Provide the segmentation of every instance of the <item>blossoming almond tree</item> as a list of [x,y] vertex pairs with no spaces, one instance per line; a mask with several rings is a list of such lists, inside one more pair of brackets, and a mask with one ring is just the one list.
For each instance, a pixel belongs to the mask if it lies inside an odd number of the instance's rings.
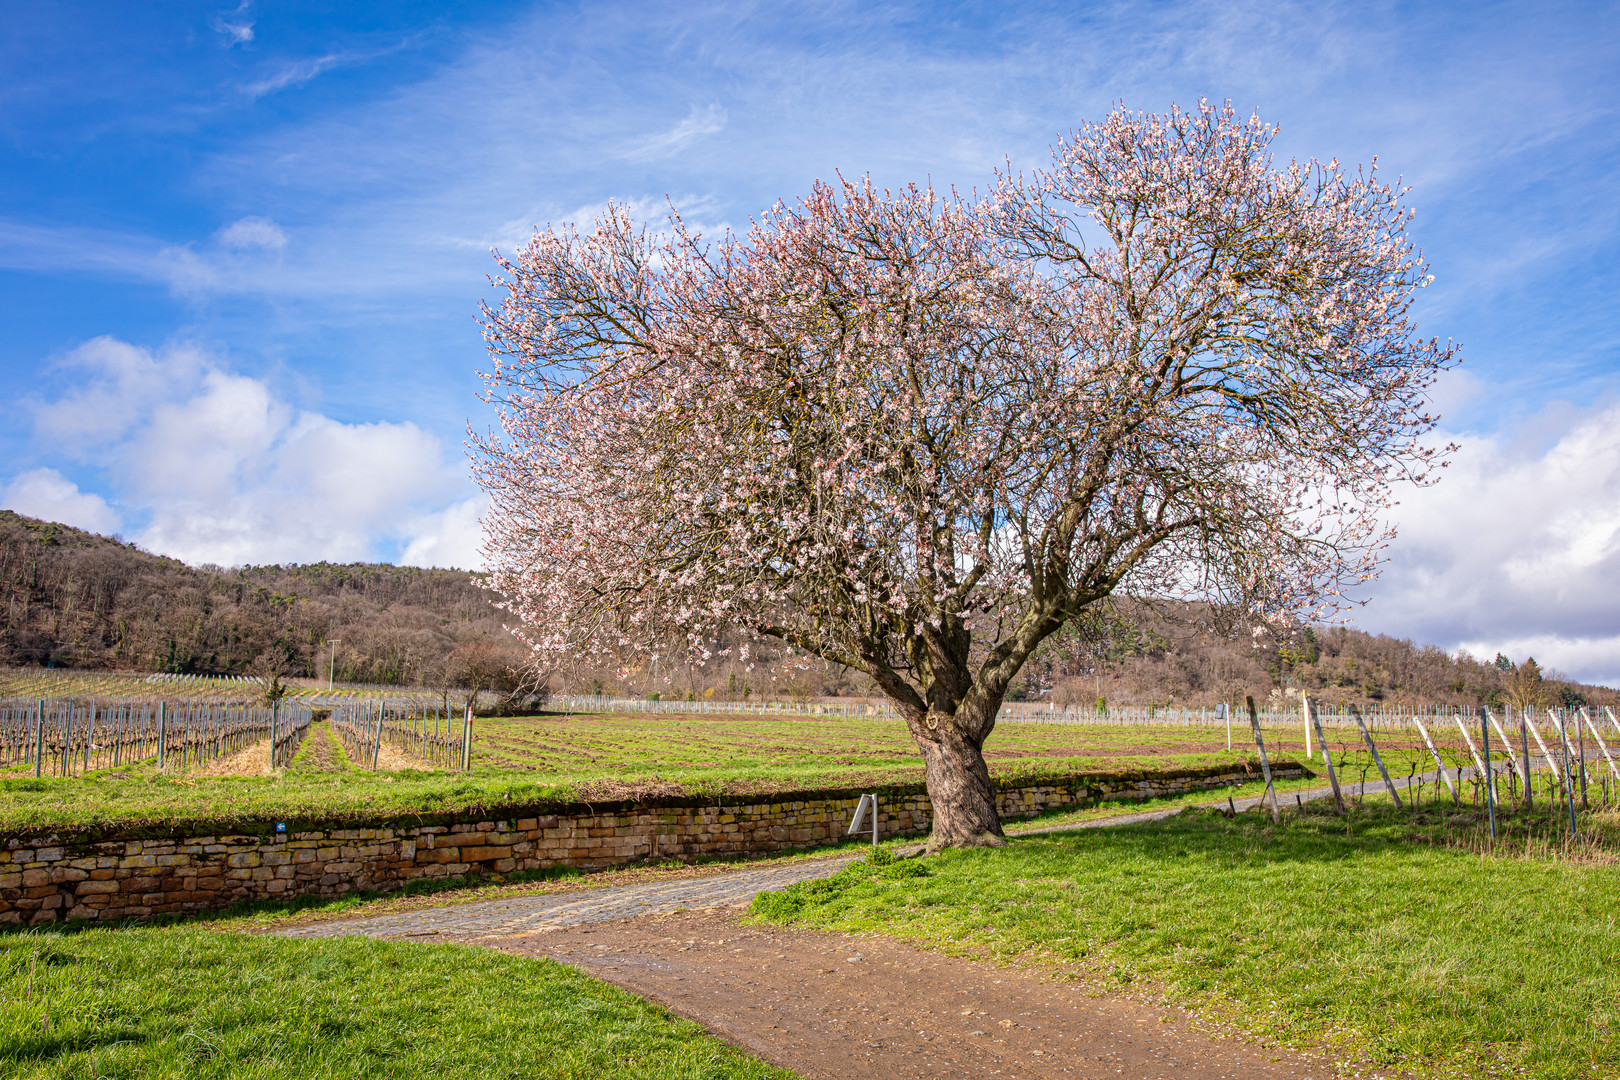
[[721,627],[734,626],[867,673],[896,704],[921,750],[934,811],[933,847],[1003,842],[983,747],[1014,676],[1044,638],[1114,594],[1193,597],[1269,619],[1318,618],[1376,571],[1393,483],[1427,478],[1438,461],[1423,396],[1453,349],[1417,338],[1408,310],[1427,269],[1403,233],[1409,220],[1397,190],[1328,162],[1275,166],[1267,148],[1276,130],[1202,103],[1196,111],[1143,116],[1118,110],[1056,146],[1052,166],[1029,177],[1005,176],[983,200],[838,181],[768,213],[747,232],[706,245],[675,215],[660,237],[611,207],[590,232],[544,231],[502,265],[503,302],[484,316],[501,431],[477,442],[476,470],[492,501],[485,543],[493,578],[537,656],[683,642],[700,660]]

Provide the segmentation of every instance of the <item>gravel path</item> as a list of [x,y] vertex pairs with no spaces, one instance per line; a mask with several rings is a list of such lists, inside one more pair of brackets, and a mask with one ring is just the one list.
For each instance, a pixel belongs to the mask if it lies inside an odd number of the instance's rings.
[[699,908],[747,905],[758,892],[830,875],[862,856],[858,853],[841,853],[831,857],[809,858],[763,869],[726,872],[709,877],[609,887],[421,909],[387,915],[317,924],[279,931],[288,937],[326,937],[356,934],[380,938],[423,938],[443,935],[470,938],[523,935],[568,926]]

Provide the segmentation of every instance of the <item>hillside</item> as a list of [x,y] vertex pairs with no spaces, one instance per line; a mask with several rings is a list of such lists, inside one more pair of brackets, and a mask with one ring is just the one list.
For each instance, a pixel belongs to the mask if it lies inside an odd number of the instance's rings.
[[288,675],[327,676],[332,640],[337,638],[335,674],[339,681],[423,684],[464,682],[467,666],[495,668],[520,658],[517,643],[506,634],[489,595],[469,573],[372,564],[218,567],[195,567],[81,530],[0,510],[0,578],[7,590],[4,631],[0,635],[0,663],[218,674],[252,674],[278,663]]
[[[339,681],[510,689],[525,651],[504,629],[492,596],[471,573],[376,564],[196,567],[71,527],[0,511],[0,579],[8,590],[0,664],[254,675],[279,662],[285,674],[324,677],[337,638],[335,676]],[[1620,704],[1616,691],[1577,683],[1515,658],[1478,659],[1448,654],[1440,648],[1341,627],[1306,629],[1287,641],[1240,631],[1220,632],[1189,609],[1122,605],[1077,630],[1049,640],[1032,659],[1014,690],[1014,698],[1051,697],[1063,703],[1176,704],[1195,706],[1254,695],[1260,701],[1300,687],[1331,703],[1497,705],[1511,698]],[[870,681],[857,673],[787,655],[773,642],[754,642],[746,663],[716,644],[717,658],[707,665],[653,668],[638,661],[562,668],[550,675],[550,687],[558,692],[734,698],[872,695]]]

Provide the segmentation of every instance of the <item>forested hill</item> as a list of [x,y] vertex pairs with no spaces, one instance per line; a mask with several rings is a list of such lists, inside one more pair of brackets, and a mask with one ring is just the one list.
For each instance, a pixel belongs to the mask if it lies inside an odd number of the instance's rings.
[[455,678],[446,665],[517,659],[518,652],[488,594],[471,573],[376,564],[197,567],[143,551],[132,545],[66,526],[0,511],[0,579],[6,583],[7,599],[0,663],[228,674],[254,674],[255,666],[283,659],[294,675],[326,675],[331,639],[338,638],[336,677],[341,681],[432,683]]
[[[0,572],[8,590],[0,664],[264,675],[266,664],[282,663],[285,674],[325,677],[334,638],[338,681],[515,689],[525,652],[505,630],[491,596],[471,573],[376,564],[196,567],[70,527],[0,511]],[[1078,703],[1198,705],[1253,696],[1262,701],[1299,687],[1330,703],[1497,705],[1507,701],[1617,703],[1620,694],[1543,673],[1525,657],[1469,658],[1429,646],[1344,628],[1307,629],[1290,641],[1219,635],[1192,618],[1171,619],[1122,603],[1085,635],[1065,631],[1044,644],[1022,672],[1012,697]],[[873,695],[876,688],[861,674],[787,655],[776,642],[754,642],[746,660],[717,644],[716,657],[702,668],[673,664],[654,671],[632,656],[562,667],[549,677],[553,691],[705,697]]]

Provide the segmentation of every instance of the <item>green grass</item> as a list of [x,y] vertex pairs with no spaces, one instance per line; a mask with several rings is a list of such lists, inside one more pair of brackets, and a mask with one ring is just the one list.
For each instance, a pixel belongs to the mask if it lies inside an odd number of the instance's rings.
[[336,773],[352,773],[355,769],[340,741],[332,733],[330,723],[322,721],[313,723],[287,768],[287,775],[299,778],[309,774]]
[[875,931],[1003,957],[1036,957],[1114,988],[1147,988],[1298,1046],[1328,1045],[1338,1060],[1446,1077],[1475,1077],[1503,1067],[1542,1079],[1620,1075],[1620,829],[1612,813],[1586,821],[1601,836],[1572,852],[1557,845],[1561,822],[1555,815],[1504,817],[1504,838],[1488,856],[1477,812],[1404,812],[1370,801],[1349,822],[1322,812],[1290,813],[1280,829],[1256,812],[1230,819],[1203,812],[1144,825],[1017,839],[1006,848],[955,852],[883,866],[859,864],[836,877],[757,897],[753,910],[759,918],[847,931]]
[[654,1005],[547,960],[519,958],[473,947],[379,942],[358,938],[300,941],[187,928],[0,935],[0,1074],[21,1078],[331,1078],[649,1078],[791,1078]]
[[[1263,796],[1266,790],[1263,779],[1251,782],[1224,788],[1199,790],[1177,795],[1151,799],[1108,798],[1086,806],[1055,808],[1032,817],[1007,819],[1003,823],[1008,835],[1016,835],[1023,830],[1074,825],[1123,815],[1222,804],[1229,797],[1236,801]],[[1291,793],[1327,786],[1324,775],[1292,780],[1278,780],[1272,785],[1285,805],[1292,804]]]
[[[150,765],[102,771],[82,777],[34,779],[23,766],[0,772],[0,832],[44,828],[159,831],[192,825],[208,832],[255,820],[330,821],[424,814],[457,814],[536,804],[700,795],[765,795],[793,791],[922,783],[921,760],[903,724],[894,720],[675,715],[590,715],[476,720],[473,770],[462,773],[431,767],[376,773],[354,766],[319,724],[288,769],[275,776],[208,776],[158,772]],[[1123,772],[1232,764],[1254,755],[1239,730],[1234,752],[1225,750],[1225,729],[1202,726],[1003,723],[985,748],[994,776],[1012,782],[1092,772]],[[1379,742],[1391,771],[1400,775],[1429,764],[1412,736],[1383,734]],[[1336,738],[1330,741],[1347,780],[1376,775],[1360,743]],[[1304,747],[1297,728],[1267,730],[1267,745],[1273,759],[1303,759]]]

